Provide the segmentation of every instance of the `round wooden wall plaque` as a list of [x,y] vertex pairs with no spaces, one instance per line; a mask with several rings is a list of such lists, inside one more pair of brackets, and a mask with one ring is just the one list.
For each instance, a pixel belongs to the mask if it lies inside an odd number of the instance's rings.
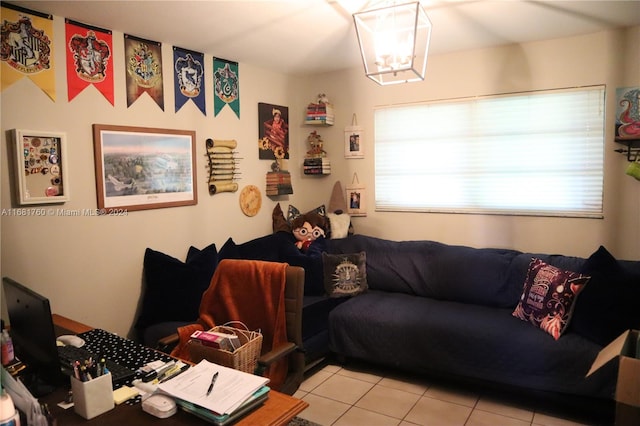
[[240,206],[243,213],[247,216],[251,217],[256,215],[259,211],[261,207],[262,199],[261,192],[256,186],[252,185],[246,185],[242,190],[240,194]]

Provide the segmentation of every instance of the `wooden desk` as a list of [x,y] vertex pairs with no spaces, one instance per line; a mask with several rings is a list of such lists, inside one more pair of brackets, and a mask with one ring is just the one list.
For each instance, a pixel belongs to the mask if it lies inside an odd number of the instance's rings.
[[[112,410],[90,420],[86,420],[75,413],[72,408],[67,410],[61,408],[56,405],[65,398],[67,393],[67,389],[60,389],[40,400],[48,404],[59,425],[93,424],[98,425],[148,425],[156,424],[159,420],[164,426],[183,425],[208,425],[209,423],[179,409],[175,415],[166,419],[159,419],[143,412],[140,404],[133,405],[121,404],[117,406]],[[268,398],[264,404],[241,419],[236,425],[241,426],[281,426],[286,425],[299,413],[308,407],[309,403],[271,389]],[[56,314],[52,314],[57,334],[77,334],[93,329],[86,325]]]

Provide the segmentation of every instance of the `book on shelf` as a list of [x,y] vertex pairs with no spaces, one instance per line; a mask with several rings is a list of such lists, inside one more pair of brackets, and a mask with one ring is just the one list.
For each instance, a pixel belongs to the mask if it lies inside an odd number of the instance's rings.
[[293,194],[293,190],[291,186],[287,188],[269,189],[267,189],[266,194],[268,196],[273,196],[286,195]]
[[305,124],[315,125],[324,124],[334,124],[334,118],[332,117],[323,117],[325,116],[311,117],[307,116],[305,120]]
[[271,184],[275,185],[280,184],[286,184],[291,185],[291,179],[289,178],[277,178],[268,177],[266,180],[267,185]]
[[325,157],[306,157],[304,160],[304,165],[325,165],[330,164],[330,162],[329,158]]
[[333,105],[329,103],[309,103],[307,107],[307,111],[309,112],[328,111],[333,111]]
[[267,183],[266,190],[266,195],[271,196],[282,195],[293,194],[293,189],[291,183],[283,183],[273,184]]
[[334,124],[335,117],[333,107],[331,104],[310,103],[307,107],[305,120],[305,124],[318,125],[330,125]]
[[329,167],[321,168],[323,167],[307,167],[309,168],[304,168],[304,174],[310,175],[311,174],[331,174],[331,168]]

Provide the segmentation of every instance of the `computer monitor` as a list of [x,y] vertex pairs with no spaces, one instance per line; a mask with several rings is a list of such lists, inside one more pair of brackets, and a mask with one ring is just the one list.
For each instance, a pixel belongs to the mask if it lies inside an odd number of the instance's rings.
[[56,344],[56,338],[49,300],[45,297],[9,278],[3,277],[3,284],[11,335],[16,355],[27,367],[28,374],[25,378],[25,384],[35,396],[41,396],[54,390],[54,388],[62,384],[65,376],[61,370]]

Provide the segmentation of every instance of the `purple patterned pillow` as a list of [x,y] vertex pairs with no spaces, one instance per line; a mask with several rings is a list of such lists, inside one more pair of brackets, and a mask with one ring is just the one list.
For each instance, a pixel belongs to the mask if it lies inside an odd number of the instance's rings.
[[522,320],[527,321],[540,328],[558,340],[567,327],[570,320],[576,298],[591,277],[575,272],[562,270],[546,263],[537,258],[533,258],[529,265],[520,300],[512,315]]

